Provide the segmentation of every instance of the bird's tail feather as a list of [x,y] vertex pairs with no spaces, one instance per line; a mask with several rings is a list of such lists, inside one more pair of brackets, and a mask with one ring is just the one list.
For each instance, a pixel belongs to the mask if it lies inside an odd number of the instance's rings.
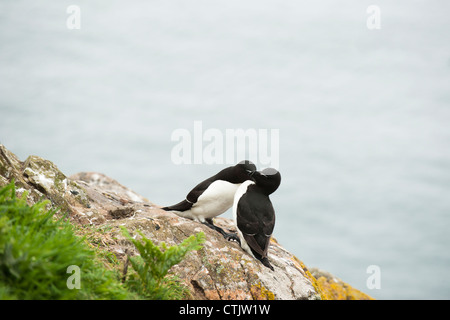
[[188,210],[194,205],[186,200],[184,200],[174,205],[161,208],[162,209],[166,211],[184,211]]
[[274,271],[274,269],[270,263],[267,257],[265,257],[260,260],[264,266],[265,266],[269,268],[273,271]]

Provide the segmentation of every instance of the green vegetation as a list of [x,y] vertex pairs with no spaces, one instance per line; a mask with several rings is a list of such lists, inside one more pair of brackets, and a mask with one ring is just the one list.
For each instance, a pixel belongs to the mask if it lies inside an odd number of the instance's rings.
[[186,291],[177,279],[167,275],[170,268],[181,261],[189,251],[199,249],[204,240],[204,234],[200,233],[187,239],[180,245],[167,248],[163,243],[159,248],[142,235],[142,240],[138,241],[131,238],[126,230],[124,232],[137,248],[142,257],[129,257],[133,270],[129,271],[125,281],[120,280],[121,273],[117,259],[112,253],[107,254],[95,248],[95,244],[89,243],[90,238],[78,236],[76,227],[63,218],[56,218],[57,209],[46,210],[47,201],[43,201],[31,206],[26,204],[26,192],[20,198],[16,198],[14,181],[0,190],[0,299],[177,299],[185,297]]
[[141,241],[133,239],[129,234],[125,228],[121,229],[127,237],[135,246],[139,252],[140,256],[130,257],[129,259],[133,268],[136,272],[130,278],[128,282],[133,289],[141,295],[153,299],[181,299],[188,293],[179,283],[176,277],[166,277],[170,268],[181,261],[187,253],[193,250],[198,250],[202,248],[201,244],[205,241],[204,233],[199,233],[191,236],[183,241],[180,245],[176,246],[167,247],[163,241],[158,247],[149,239],[143,236],[142,232],[137,232],[143,237]]

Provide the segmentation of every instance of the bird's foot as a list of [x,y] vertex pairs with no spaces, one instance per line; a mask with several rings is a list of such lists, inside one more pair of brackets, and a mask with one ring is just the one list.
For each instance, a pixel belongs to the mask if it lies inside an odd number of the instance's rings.
[[205,219],[205,223],[204,221],[203,223],[212,229],[222,234],[224,238],[228,240],[229,241],[235,241],[239,243],[240,245],[240,240],[237,234],[238,233],[229,233],[224,230],[221,228],[213,224],[213,223],[212,219]]
[[224,233],[223,235],[226,240],[231,241],[235,241],[239,243],[240,245],[240,239],[238,235],[236,234],[238,233]]

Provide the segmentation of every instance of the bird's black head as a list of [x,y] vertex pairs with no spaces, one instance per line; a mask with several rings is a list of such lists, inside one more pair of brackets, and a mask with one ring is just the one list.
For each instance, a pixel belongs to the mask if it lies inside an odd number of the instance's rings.
[[252,176],[253,174],[257,169],[255,165],[255,164],[248,160],[243,160],[233,167],[233,170],[236,180],[237,178],[237,182],[241,183],[247,180],[253,180]]
[[273,168],[267,168],[261,171],[255,171],[252,176],[257,186],[258,186],[262,189],[265,194],[269,195],[277,190],[281,182],[281,176],[279,172],[275,169]]

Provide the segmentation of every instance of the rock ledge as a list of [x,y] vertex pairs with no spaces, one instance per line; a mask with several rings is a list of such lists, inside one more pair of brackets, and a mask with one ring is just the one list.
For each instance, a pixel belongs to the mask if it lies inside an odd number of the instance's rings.
[[[60,207],[63,212],[68,212],[73,223],[101,226],[106,225],[112,230],[106,247],[120,259],[125,259],[125,251],[133,253],[133,246],[123,237],[119,226],[125,226],[132,235],[137,229],[156,243],[165,242],[169,245],[178,244],[192,234],[203,231],[207,239],[202,249],[189,254],[182,262],[171,269],[171,273],[176,274],[189,289],[192,299],[371,299],[370,297],[339,280],[334,281],[332,275],[314,270],[316,278],[301,261],[272,239],[269,251],[269,257],[275,271],[271,271],[241,249],[237,243],[227,241],[218,233],[201,224],[165,211],[142,196],[101,173],[89,172],[80,173],[67,177],[50,161],[31,155],[23,162],[1,144],[0,147],[0,187],[14,179],[18,196],[28,189],[27,201],[32,204],[43,198],[49,199],[53,206]],[[216,224],[228,230],[233,230],[233,224],[231,220],[219,217],[214,220]]]

